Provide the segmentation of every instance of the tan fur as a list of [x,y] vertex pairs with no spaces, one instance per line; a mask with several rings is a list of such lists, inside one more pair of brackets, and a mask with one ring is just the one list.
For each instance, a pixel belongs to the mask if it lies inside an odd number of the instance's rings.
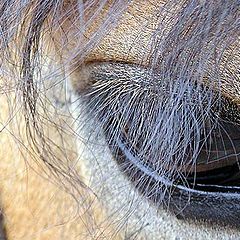
[[[7,239],[49,239],[89,239],[96,238],[103,239],[108,239],[108,234],[114,231],[107,225],[101,224],[102,230],[97,227],[104,219],[105,214],[101,206],[96,200],[91,202],[89,197],[89,202],[91,204],[91,216],[89,217],[87,211],[85,214],[86,209],[79,209],[76,200],[53,180],[49,179],[45,172],[49,170],[42,164],[37,164],[33,159],[34,153],[25,151],[23,145],[29,146],[24,136],[25,123],[21,114],[16,114],[13,121],[8,124],[1,132],[0,165],[1,172],[0,177],[1,204],[3,211],[4,223]],[[1,96],[0,102],[1,116],[1,129],[4,123],[8,122],[9,115],[9,104],[6,97]],[[70,136],[65,136],[67,141],[72,147],[73,153],[76,146]],[[59,141],[56,135],[54,139],[54,129],[50,130],[55,142]],[[76,156],[70,152],[69,158],[73,160]],[[23,147],[19,148],[18,141],[23,141],[19,144]],[[92,226],[87,226],[90,221]],[[19,131],[19,136],[15,134]]]

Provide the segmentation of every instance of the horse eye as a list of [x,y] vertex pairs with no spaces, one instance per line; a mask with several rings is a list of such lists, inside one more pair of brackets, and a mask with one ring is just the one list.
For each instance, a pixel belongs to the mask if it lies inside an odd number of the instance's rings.
[[[235,203],[239,201],[240,185],[239,157],[240,149],[240,127],[239,106],[223,96],[216,100],[206,87],[189,82],[179,82],[169,84],[161,80],[161,74],[150,74],[147,69],[122,63],[92,63],[84,69],[84,75],[93,84],[85,93],[86,100],[89,110],[100,122],[113,157],[121,170],[141,193],[156,204],[167,202],[168,208],[177,214],[182,214],[187,217],[220,221],[226,221],[220,217],[222,211],[231,224],[235,224],[235,215],[238,220],[238,211],[234,212],[231,206],[231,200],[229,196],[234,197]],[[210,198],[216,208],[212,209],[210,204],[205,205],[200,202],[205,201]],[[189,198],[194,199],[189,206]]]
[[[177,184],[188,184],[189,187],[193,189],[209,192],[240,192],[240,188],[238,188],[240,184],[240,170],[239,166],[240,154],[240,127],[237,123],[219,118],[214,127],[205,123],[205,127],[202,131],[198,156],[197,156],[195,165],[187,164],[183,165],[177,170],[186,176],[183,183],[180,177],[177,181]],[[130,154],[125,150],[128,148],[137,155],[138,149],[137,143],[135,148],[129,146],[133,145],[127,141],[128,137],[128,131],[126,127],[123,132],[123,140],[121,143],[123,152],[125,151],[126,156]],[[188,153],[186,155],[187,162],[191,163],[191,146],[190,144]],[[122,147],[124,143],[125,147]]]

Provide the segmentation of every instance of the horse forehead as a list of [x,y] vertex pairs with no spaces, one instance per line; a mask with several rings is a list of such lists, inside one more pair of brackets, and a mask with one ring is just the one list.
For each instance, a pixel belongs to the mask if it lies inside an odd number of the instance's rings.
[[[151,50],[151,46],[150,42],[154,32],[157,28],[161,19],[159,15],[160,9],[166,1],[159,1],[155,0],[151,1],[147,1],[133,0],[124,10],[117,18],[117,22],[111,30],[102,38],[97,46],[91,49],[90,53],[85,57],[85,61],[122,61],[134,63],[143,63],[143,59],[146,55]],[[70,20],[63,23],[64,33],[68,33],[68,49],[66,50],[66,54],[77,48],[78,48],[80,40],[78,34],[76,34],[80,28],[80,22],[72,24],[74,22],[71,18],[75,18],[75,11],[72,11],[70,15]],[[94,34],[98,31],[106,16],[106,12],[111,11],[110,7],[106,5],[103,10],[94,20],[94,23],[84,29],[83,41],[87,42],[93,38]],[[89,10],[94,12],[94,8]],[[88,15],[86,12],[86,19]]]

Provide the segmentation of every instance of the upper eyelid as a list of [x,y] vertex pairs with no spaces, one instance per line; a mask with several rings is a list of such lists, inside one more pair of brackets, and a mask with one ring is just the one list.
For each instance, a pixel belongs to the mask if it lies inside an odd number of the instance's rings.
[[129,63],[112,61],[108,62],[101,62],[95,61],[97,62],[89,62],[79,67],[74,71],[73,78],[73,83],[75,90],[80,92],[84,92],[84,88],[86,88],[99,81],[116,81],[121,82],[126,84],[129,82],[134,82],[139,84],[143,84],[143,82],[151,81],[154,75],[150,74],[150,70],[145,67],[138,65]]

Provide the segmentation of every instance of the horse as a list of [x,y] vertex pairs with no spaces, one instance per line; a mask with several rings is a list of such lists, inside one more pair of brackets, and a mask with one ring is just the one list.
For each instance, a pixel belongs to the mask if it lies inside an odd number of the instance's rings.
[[240,131],[239,89],[240,85],[239,72],[240,1],[236,0],[169,0],[133,1],[118,0],[2,0],[0,4],[0,87],[1,91],[0,134],[0,161],[1,231],[2,239],[115,239],[240,239],[239,141]]

